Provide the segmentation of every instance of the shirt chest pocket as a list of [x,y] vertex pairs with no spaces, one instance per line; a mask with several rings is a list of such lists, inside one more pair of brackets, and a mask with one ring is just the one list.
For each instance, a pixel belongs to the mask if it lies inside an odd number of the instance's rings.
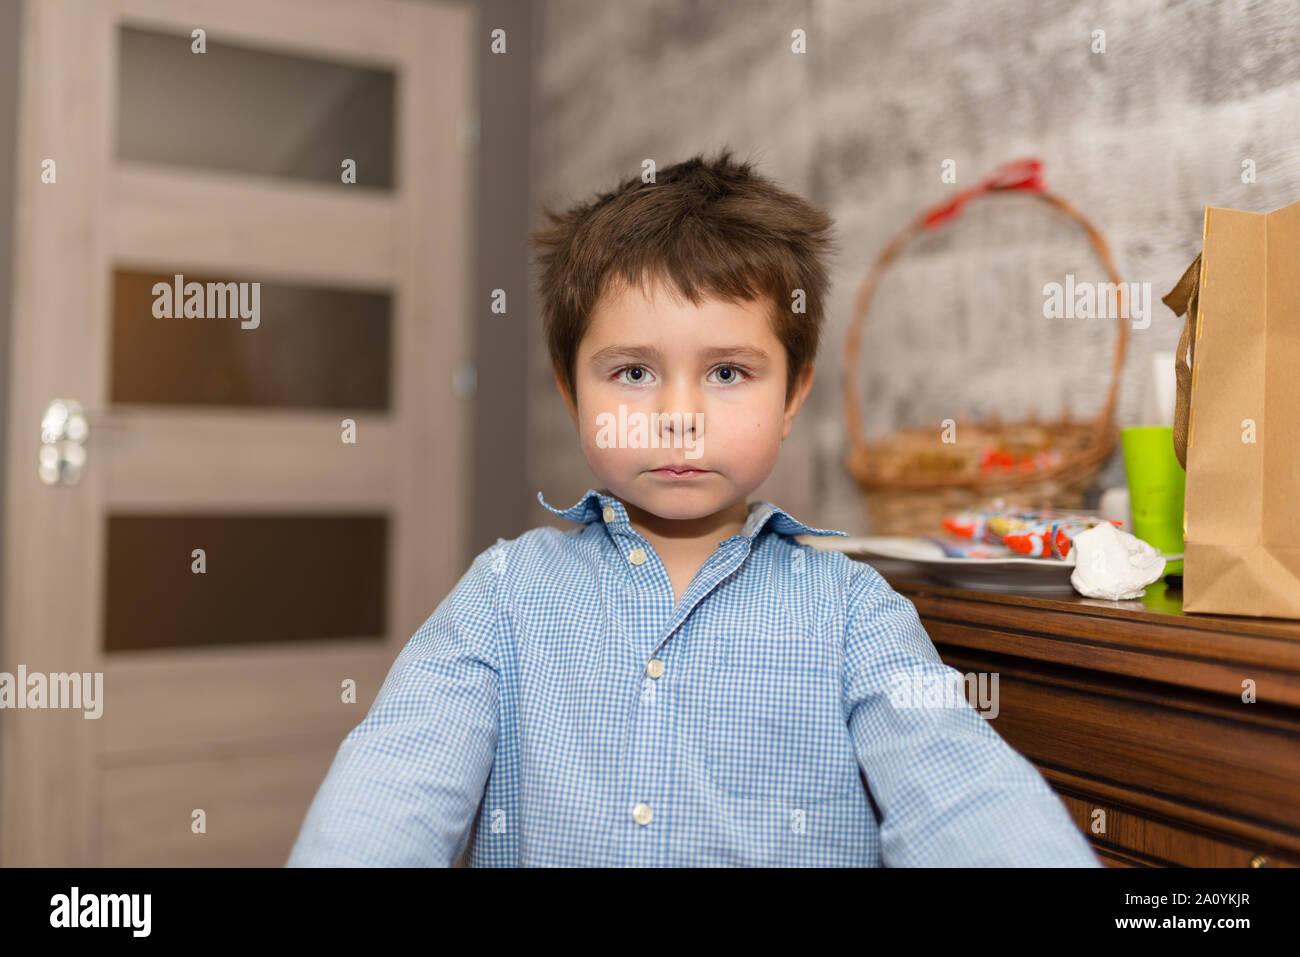
[[841,707],[841,653],[835,642],[812,635],[789,632],[765,633],[758,629],[742,633],[728,629],[718,642],[711,657],[705,698],[706,754],[709,772],[715,785],[733,797],[762,800],[797,807],[843,797],[861,787],[858,768]]

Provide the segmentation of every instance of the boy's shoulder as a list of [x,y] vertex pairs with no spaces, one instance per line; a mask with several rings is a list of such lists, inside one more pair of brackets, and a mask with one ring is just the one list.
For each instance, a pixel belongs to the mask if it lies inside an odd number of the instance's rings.
[[832,581],[845,590],[868,585],[874,585],[877,579],[883,582],[883,578],[870,564],[852,557],[844,551],[827,544],[815,544],[810,541],[797,539],[790,536],[779,536],[791,544],[794,556],[791,561],[804,563],[825,578]]
[[555,569],[578,560],[585,546],[581,540],[586,529],[582,527],[566,530],[551,526],[539,526],[528,530],[513,538],[499,538],[475,557],[471,567],[481,567],[491,571],[495,577],[544,572],[549,569]]

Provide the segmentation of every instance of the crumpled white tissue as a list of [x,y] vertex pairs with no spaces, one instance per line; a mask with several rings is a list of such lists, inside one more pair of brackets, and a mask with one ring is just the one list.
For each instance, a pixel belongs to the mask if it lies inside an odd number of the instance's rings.
[[1122,600],[1142,597],[1145,587],[1163,575],[1167,560],[1149,544],[1106,521],[1074,536],[1070,552],[1075,556],[1075,567],[1070,580],[1075,589],[1085,596],[1111,600]]

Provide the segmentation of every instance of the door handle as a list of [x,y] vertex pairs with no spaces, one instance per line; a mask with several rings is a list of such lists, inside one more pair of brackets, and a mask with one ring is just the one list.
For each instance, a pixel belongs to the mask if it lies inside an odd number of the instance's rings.
[[87,457],[85,445],[89,432],[89,424],[80,403],[72,399],[53,399],[47,407],[41,421],[41,444],[38,474],[43,484],[75,486],[80,482],[86,465]]

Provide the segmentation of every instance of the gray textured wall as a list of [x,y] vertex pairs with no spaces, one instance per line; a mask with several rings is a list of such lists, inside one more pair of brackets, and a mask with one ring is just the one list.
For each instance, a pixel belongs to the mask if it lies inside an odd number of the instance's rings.
[[[841,242],[817,382],[776,470],[758,492],[813,524],[866,532],[855,489],[845,469],[839,354],[855,291],[877,251],[911,215],[954,189],[940,182],[941,162],[956,160],[959,186],[969,185],[999,162],[1031,153],[1044,159],[1047,185],[1081,207],[1109,238],[1125,280],[1151,283],[1154,316],[1148,329],[1133,331],[1122,384],[1119,424],[1142,423],[1150,353],[1175,348],[1181,323],[1160,302],[1199,249],[1204,205],[1267,211],[1300,199],[1300,3],[952,1],[920,3],[825,0],[714,2],[683,0],[546,0],[538,6],[533,163],[536,201],[562,205],[613,185],[648,157],[663,165],[726,144],[757,160],[761,171],[833,212]],[[1104,320],[1044,320],[1042,286],[1072,272],[1080,279],[1104,279],[1083,234],[1027,198],[973,205],[960,222],[913,247],[883,283],[871,314],[861,372],[870,434],[964,415],[1095,414],[1107,384],[1114,331]],[[535,308],[530,334],[529,479],[554,503],[568,505],[593,482],[552,381]],[[1104,486],[1124,484],[1118,451],[1101,477]],[[807,31],[808,53],[792,54],[789,35],[797,27]],[[1255,160],[1257,183],[1241,182],[1245,159]],[[1105,30],[1106,53],[1091,52],[1095,29]],[[533,525],[551,518],[538,507]]]
[[[534,45],[532,41],[534,9],[524,0],[482,0],[475,4],[479,19],[476,34],[479,134],[476,152],[476,216],[473,349],[477,383],[473,399],[471,516],[465,566],[500,537],[512,538],[534,524],[535,490],[529,495],[520,461],[525,440],[528,359],[533,342],[527,336],[507,333],[527,327],[528,297],[528,253],[525,235],[531,223],[531,178],[528,167]],[[491,30],[506,29],[509,40],[505,56],[485,53]],[[504,316],[490,312],[493,289],[505,289],[510,311]]]

